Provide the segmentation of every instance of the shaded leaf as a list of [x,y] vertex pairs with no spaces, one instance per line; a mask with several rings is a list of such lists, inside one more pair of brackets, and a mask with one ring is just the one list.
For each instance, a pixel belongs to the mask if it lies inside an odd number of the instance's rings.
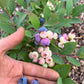
[[64,64],[64,60],[59,56],[55,54],[53,54],[52,57],[55,63],[60,64]]
[[80,62],[74,58],[72,57],[66,56],[66,59],[71,63],[78,67],[79,65],[80,67]]
[[71,67],[69,64],[63,64],[61,65],[56,65],[54,68],[54,70],[56,70],[62,78],[66,78],[68,75],[70,71]]

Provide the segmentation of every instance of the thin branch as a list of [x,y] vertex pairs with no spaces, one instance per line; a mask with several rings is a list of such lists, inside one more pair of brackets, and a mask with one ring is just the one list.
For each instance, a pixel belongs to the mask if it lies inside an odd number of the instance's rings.
[[12,25],[15,29],[16,31],[16,28],[13,21],[12,17],[5,8],[4,9],[9,16],[12,23]]

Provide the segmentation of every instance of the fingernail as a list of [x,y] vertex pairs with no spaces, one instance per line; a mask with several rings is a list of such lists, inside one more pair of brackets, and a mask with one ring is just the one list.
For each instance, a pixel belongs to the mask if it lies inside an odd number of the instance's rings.
[[28,84],[28,79],[25,77],[23,77],[19,79],[18,84]]
[[36,79],[35,79],[31,81],[31,84],[39,84],[39,81]]

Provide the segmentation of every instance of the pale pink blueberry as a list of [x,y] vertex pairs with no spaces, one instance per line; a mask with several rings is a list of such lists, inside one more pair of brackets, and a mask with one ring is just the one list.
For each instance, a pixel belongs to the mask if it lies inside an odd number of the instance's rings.
[[34,51],[32,54],[33,59],[37,59],[39,55],[38,52]]
[[72,41],[75,37],[75,33],[72,32],[68,34],[68,36]]
[[33,59],[33,61],[31,62],[37,63],[38,61],[38,59]]
[[70,42],[77,42],[74,40],[70,40]]
[[55,32],[53,38],[56,40],[58,38],[58,34],[56,33]]
[[64,44],[60,42],[59,41],[58,45],[60,48],[64,48]]
[[52,51],[51,50],[47,50],[47,51],[50,57],[51,55],[52,57]]
[[40,57],[38,62],[40,63],[38,64],[44,65],[45,61],[46,60],[42,57]]
[[40,33],[40,37],[42,38],[46,38],[47,36],[47,32],[43,31]]
[[29,54],[29,58],[32,59],[33,59],[33,52],[30,52]]
[[54,67],[55,66],[55,62],[51,62],[48,66],[50,67]]
[[53,32],[51,31],[47,31],[47,37],[50,39],[54,38],[53,37]]
[[44,48],[45,51],[48,51],[49,49],[48,45],[47,47]]
[[46,59],[46,63],[49,64],[54,61],[53,60],[51,57],[47,57]]
[[49,65],[45,63],[43,66],[43,67],[47,68],[48,66]]
[[68,36],[65,32],[63,35],[63,37],[66,39],[64,40],[68,40]]
[[41,55],[43,58],[47,58],[49,55],[49,53],[47,51],[43,51],[42,53],[41,51]]
[[66,41],[65,39],[62,35],[62,37],[59,38],[61,39],[59,39],[61,43],[66,43],[67,39]]
[[52,4],[49,0],[47,3],[47,6],[52,6]]
[[39,47],[38,50],[39,53],[43,52],[44,48],[43,47]]

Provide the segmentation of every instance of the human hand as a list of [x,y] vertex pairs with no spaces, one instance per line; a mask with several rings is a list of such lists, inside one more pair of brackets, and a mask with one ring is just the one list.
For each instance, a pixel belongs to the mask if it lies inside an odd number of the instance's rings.
[[32,64],[33,63],[28,63],[15,60],[6,55],[5,53],[9,50],[13,48],[20,43],[21,43],[22,39],[23,40],[25,32],[23,27],[19,28],[16,32],[9,36],[0,40],[0,84],[17,84],[19,79],[22,77],[24,77],[28,78],[29,82],[29,84],[30,84],[31,80],[35,79],[39,80],[40,84],[56,84],[56,80],[58,79],[59,75],[58,73],[53,70],[46,68],[36,65]]

